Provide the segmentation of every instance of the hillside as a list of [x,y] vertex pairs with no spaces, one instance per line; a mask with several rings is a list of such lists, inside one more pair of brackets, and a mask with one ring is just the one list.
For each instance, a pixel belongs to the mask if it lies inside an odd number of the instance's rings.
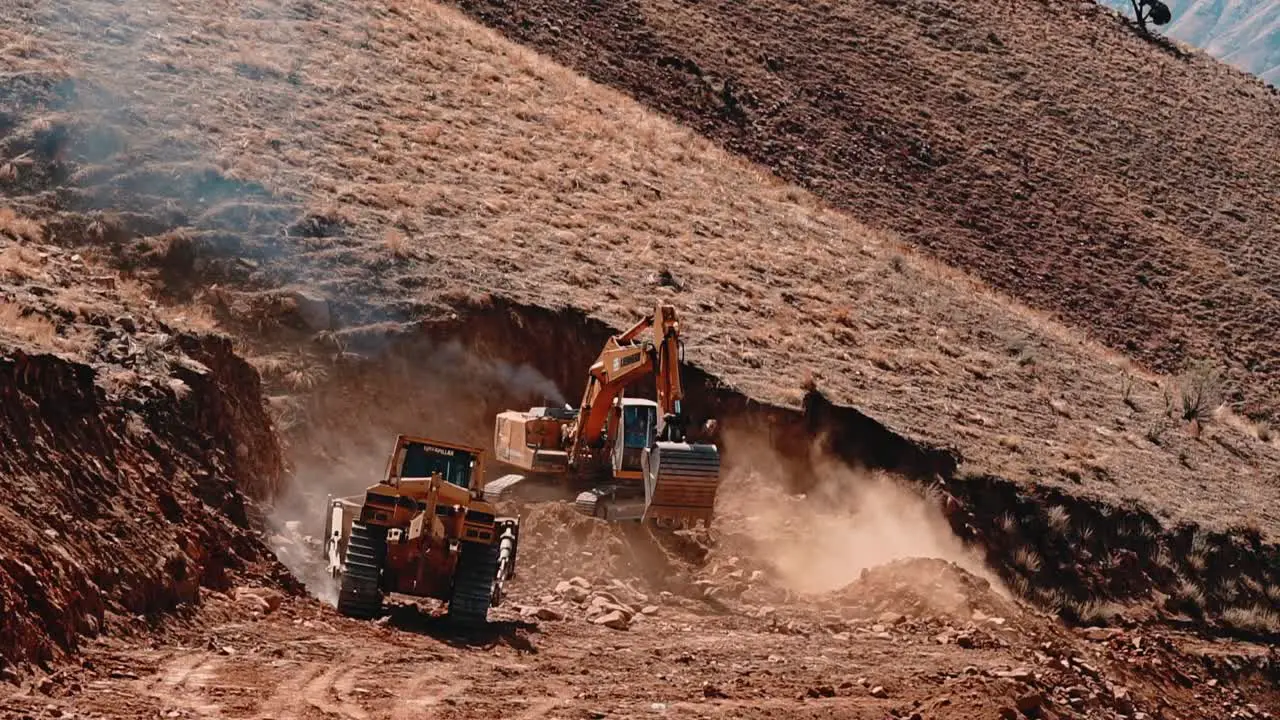
[[[172,717],[606,716],[897,717],[1263,716],[1276,699],[1274,599],[1280,595],[1280,447],[1267,428],[1218,406],[1218,379],[1208,372],[1172,377],[1147,372],[1062,324],[940,263],[634,102],[434,2],[275,0],[218,4],[58,1],[18,4],[0,34],[0,173],[3,300],[20,306],[0,337],[5,358],[38,342],[42,359],[77,383],[45,383],[43,370],[12,369],[0,407],[21,443],[0,481],[3,568],[44,567],[46,529],[73,537],[67,550],[101,588],[111,623],[82,625],[56,592],[63,576],[0,575],[2,609],[29,596],[54,600],[23,613],[21,631],[42,651],[2,654],[0,713]],[[660,301],[676,304],[684,320],[690,414],[723,420],[725,478],[713,531],[657,534],[580,517],[562,506],[524,506],[520,568],[508,602],[474,635],[445,628],[437,605],[395,597],[376,624],[340,618],[326,604],[315,526],[325,493],[358,493],[382,468],[393,432],[420,432],[488,444],[494,410],[575,396],[604,338]],[[145,582],[110,584],[90,571],[109,559]],[[297,578],[317,597],[290,597],[238,583],[291,587]],[[98,495],[123,473],[129,481],[110,505]],[[246,496],[272,501],[265,520]],[[293,573],[263,560],[270,547]]]
[[1274,280],[1280,267],[1280,94],[1208,56],[1181,57],[1138,37],[1115,15],[1093,3],[989,0],[819,3],[688,3],[671,0],[628,0],[602,9],[585,0],[567,2],[460,0],[457,4],[473,16],[605,84],[612,85],[844,209],[873,228],[892,230],[912,244],[1152,367],[1172,373],[1205,358],[1230,369],[1236,410],[1253,417],[1272,417],[1280,407],[1280,375],[1274,338],[1280,335],[1280,301]]
[[[1266,0],[1237,0],[1229,3],[1218,0],[1173,0],[1168,3],[1174,17],[1169,24],[1159,29],[1161,33],[1203,49],[1215,57],[1260,77],[1272,85],[1280,85],[1280,5]],[[1123,13],[1132,14],[1132,7],[1128,0],[1107,0],[1107,4]]]
[[[812,196],[760,174],[702,139],[429,3],[383,10],[336,4],[299,20],[292,10],[259,8],[236,21],[105,5],[51,31],[31,17],[39,52],[75,61],[74,100],[59,101],[56,82],[15,74],[34,89],[8,142],[11,154],[41,159],[29,150],[53,136],[52,154],[18,174],[32,212],[60,212],[64,237],[124,263],[177,298],[220,282],[212,301],[232,327],[301,328],[300,342],[315,331],[441,318],[460,304],[490,293],[535,306],[573,307],[620,325],[661,297],[677,303],[690,321],[689,359],[752,398],[798,406],[804,374],[811,372],[826,393],[923,442],[956,449],[967,471],[1072,487],[1110,497],[1132,497],[1180,517],[1280,530],[1276,502],[1280,449],[1238,425],[1211,422],[1197,439],[1181,428],[1178,383],[1148,378],[1066,330],[900,248],[897,242],[824,207]],[[327,307],[322,327],[289,320],[293,287],[309,288]],[[105,246],[86,231],[102,207],[123,202],[132,212],[101,216],[120,238]],[[109,21],[139,47],[123,54],[95,30]],[[282,382],[300,355],[286,345],[284,354],[263,366]],[[368,427],[370,452],[381,454],[387,427]],[[336,433],[347,443],[364,436],[355,422]],[[1237,490],[1225,499],[1202,491],[1229,483]],[[562,383],[582,382],[575,367]],[[554,366],[556,357],[525,359]]]

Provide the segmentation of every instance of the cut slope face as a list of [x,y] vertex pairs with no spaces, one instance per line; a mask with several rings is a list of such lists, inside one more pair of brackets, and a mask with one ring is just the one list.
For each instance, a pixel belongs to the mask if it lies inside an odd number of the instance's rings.
[[1205,57],[1180,58],[1141,40],[1110,12],[1092,3],[1032,3],[1003,0],[814,3],[648,0],[618,2],[457,0],[469,13],[601,82],[613,85],[844,208],[872,226],[890,229],[956,267],[963,268],[1030,304],[1059,314],[1109,345],[1163,371],[1178,371],[1187,360],[1205,357],[1228,366],[1242,394],[1233,401],[1249,415],[1275,416],[1280,389],[1274,339],[1280,335],[1280,152],[1280,97],[1253,79]]
[[[281,457],[261,399],[257,376],[223,338],[190,334],[166,324],[136,304],[123,302],[117,276],[54,247],[14,243],[5,231],[24,226],[5,210],[6,228],[0,228],[0,671],[10,664],[53,661],[79,645],[82,636],[138,630],[155,614],[198,602],[201,586],[227,590],[234,578],[282,572],[251,528],[251,507],[241,489],[263,496],[273,492],[281,474]],[[42,234],[39,224],[28,221],[25,227]]]
[[[230,17],[202,7],[140,2],[120,6],[51,4],[21,11],[15,21],[32,31],[34,49],[10,63],[22,73],[47,73],[56,59],[77,71],[71,89],[30,104],[10,100],[6,156],[38,160],[7,187],[35,212],[57,212],[70,227],[111,202],[127,201],[133,212],[105,222],[127,230],[105,243],[83,234],[84,246],[104,255],[122,254],[165,289],[221,281],[216,303],[227,323],[271,327],[282,284],[299,283],[329,297],[300,336],[323,329],[324,348],[343,353],[353,334],[327,331],[372,322],[443,318],[461,299],[490,292],[536,307],[573,306],[618,328],[660,300],[677,304],[686,320],[689,359],[750,397],[797,406],[806,370],[830,396],[913,438],[956,449],[965,474],[990,474],[1084,493],[1135,498],[1163,512],[1221,524],[1252,522],[1269,534],[1280,529],[1280,450],[1226,424],[1210,424],[1194,437],[1177,422],[1177,386],[1133,373],[1098,348],[939,266],[915,259],[886,237],[821,206],[811,195],[762,175],[709,143],[446,9],[429,3],[260,3]],[[132,45],[126,54],[98,30],[106,25]],[[299,223],[292,202],[309,208]]]

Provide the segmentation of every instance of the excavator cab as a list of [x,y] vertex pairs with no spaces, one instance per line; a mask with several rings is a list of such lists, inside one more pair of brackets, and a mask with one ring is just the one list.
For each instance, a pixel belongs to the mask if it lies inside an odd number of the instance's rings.
[[639,481],[642,477],[642,458],[644,450],[653,444],[657,436],[658,407],[656,402],[632,398],[621,398],[619,426],[615,434],[613,458],[613,472],[615,480],[630,480]]

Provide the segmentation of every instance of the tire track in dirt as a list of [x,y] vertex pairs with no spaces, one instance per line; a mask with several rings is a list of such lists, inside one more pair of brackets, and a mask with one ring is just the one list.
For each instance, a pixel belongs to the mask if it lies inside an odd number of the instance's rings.
[[355,675],[359,673],[367,657],[362,655],[354,658],[345,665],[332,667],[315,677],[302,688],[302,698],[309,705],[328,715],[333,715],[354,720],[368,720],[368,715],[363,708],[348,699],[355,684]]
[[209,702],[203,691],[225,662],[222,658],[199,652],[185,654],[178,654],[164,665],[157,678],[146,684],[144,692],[164,704],[193,712],[203,717],[222,717],[222,708],[217,702]]
[[287,674],[288,679],[274,687],[271,693],[261,705],[254,717],[264,720],[288,720],[298,717],[296,704],[292,702],[298,698],[304,687],[310,684],[317,676],[321,675],[325,666],[313,663],[296,663],[290,662],[284,664],[297,666],[295,670]]
[[433,671],[422,674],[416,674],[392,712],[391,717],[413,716],[414,713],[422,713],[450,698],[461,695],[471,687],[470,681]]

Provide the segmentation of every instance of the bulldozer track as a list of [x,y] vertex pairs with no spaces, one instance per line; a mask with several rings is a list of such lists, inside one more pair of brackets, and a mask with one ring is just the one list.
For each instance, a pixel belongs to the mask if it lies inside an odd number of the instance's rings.
[[382,562],[385,555],[385,530],[358,523],[353,523],[345,560],[346,567],[342,579],[338,602],[338,610],[345,615],[364,618],[373,618],[381,613],[383,601],[379,583]]
[[492,585],[497,572],[499,548],[497,544],[485,545],[474,543],[463,543],[456,573],[453,593],[449,605],[448,613],[450,620],[467,625],[481,625],[485,623],[491,600]]

